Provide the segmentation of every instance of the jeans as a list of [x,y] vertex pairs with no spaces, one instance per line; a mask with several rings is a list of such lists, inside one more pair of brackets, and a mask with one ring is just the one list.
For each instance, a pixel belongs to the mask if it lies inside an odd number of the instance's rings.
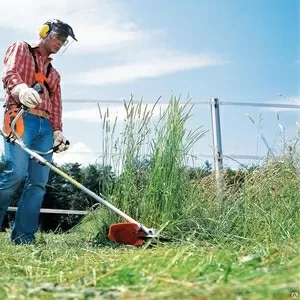
[[[29,244],[34,243],[35,239],[34,235],[38,229],[40,210],[46,189],[45,188],[48,181],[49,173],[50,169],[29,157],[31,156],[17,145],[5,140],[5,164],[3,173],[0,176],[0,226],[2,226],[3,218],[12,199],[14,193],[20,185],[22,181],[26,178],[24,188],[18,206],[11,234],[11,239],[14,244]],[[53,132],[49,120],[26,112],[23,116],[24,120],[24,133],[21,138],[27,147],[33,150],[45,152],[50,150],[53,145]],[[44,156],[45,159],[50,162],[52,159],[52,153]]]

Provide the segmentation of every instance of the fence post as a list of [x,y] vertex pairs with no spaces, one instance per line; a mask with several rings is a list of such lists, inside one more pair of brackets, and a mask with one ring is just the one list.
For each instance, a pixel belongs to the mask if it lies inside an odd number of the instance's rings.
[[214,158],[214,166],[216,182],[217,189],[217,193],[218,199],[221,194],[222,186],[222,179],[220,173],[220,172],[223,168],[223,160],[221,132],[220,114],[220,110],[219,107],[220,107],[218,98],[211,98],[210,104],[211,108],[212,131],[213,144]]

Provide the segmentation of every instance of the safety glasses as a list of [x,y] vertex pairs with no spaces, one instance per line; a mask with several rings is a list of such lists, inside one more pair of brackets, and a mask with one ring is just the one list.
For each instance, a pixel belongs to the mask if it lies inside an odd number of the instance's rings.
[[67,35],[64,33],[57,32],[53,31],[50,32],[50,37],[51,39],[55,39],[59,42],[65,46],[68,44],[68,35]]

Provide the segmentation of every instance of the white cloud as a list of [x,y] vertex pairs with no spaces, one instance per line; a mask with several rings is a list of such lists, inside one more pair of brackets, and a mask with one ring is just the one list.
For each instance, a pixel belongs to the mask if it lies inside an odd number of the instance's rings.
[[[83,53],[97,53],[105,51],[111,51],[124,50],[124,46],[129,43],[133,43],[138,40],[147,39],[148,32],[150,37],[154,32],[149,32],[139,29],[130,19],[126,11],[115,3],[102,0],[87,0],[83,1],[63,0],[42,1],[32,0],[24,1],[20,0],[0,1],[0,11],[3,12],[7,11],[9,14],[2,13],[0,20],[0,27],[4,27],[8,29],[14,29],[29,34],[31,38],[37,37],[38,30],[45,21],[55,18],[58,18],[68,23],[73,27],[75,34],[80,43],[75,43],[68,49],[68,53],[82,54]],[[16,22],[16,20],[22,20],[22,22]]]
[[[73,120],[93,123],[102,121],[101,118],[100,111],[96,108],[84,108],[80,109],[63,112],[63,119],[66,120]],[[117,106],[113,108],[112,112],[109,108],[110,114],[110,118],[112,118],[112,115],[116,115],[115,116],[119,115],[119,111],[118,108],[122,109],[123,107],[124,106],[120,107]]]
[[[211,54],[201,54],[181,53],[176,50],[170,49],[167,43],[167,33],[163,29],[151,28],[143,28],[140,24],[133,22],[134,18],[124,3],[115,1],[95,0],[56,0],[48,1],[26,0],[0,1],[0,11],[10,13],[2,13],[0,20],[0,26],[10,30],[16,30],[17,36],[23,39],[37,38],[40,26],[46,21],[53,18],[58,18],[70,24],[73,28],[79,42],[73,42],[67,49],[67,54],[77,55],[90,54],[96,55],[92,58],[84,57],[85,62],[82,67],[90,71],[82,71],[77,74],[64,74],[64,83],[94,85],[100,86],[128,82],[143,78],[152,78],[181,71],[223,64],[225,62]],[[115,64],[107,65],[112,59]],[[95,56],[101,53],[101,60]]]
[[98,154],[94,152],[90,149],[83,143],[79,142],[70,146],[70,147],[67,151],[56,154],[56,152],[53,156],[53,159],[55,163],[61,165],[65,163],[76,163],[76,162],[84,166],[95,163],[99,158],[99,154]]
[[171,73],[192,69],[208,67],[209,66],[214,66],[225,63],[225,62],[215,57],[206,55],[202,56],[182,54],[175,53],[170,55],[162,54],[162,56],[154,58],[145,58],[145,60],[126,63],[120,65],[86,71],[71,76],[67,81],[72,82],[88,85],[99,85],[116,84],[130,82],[142,78],[150,78],[157,77]]
[[[98,123],[103,122],[104,118],[113,121],[117,118],[118,125],[126,119],[126,111],[124,105],[108,105],[104,108],[102,108],[100,112],[98,108],[85,108],[74,110],[67,111],[63,112],[63,120],[74,120],[83,122]],[[154,104],[142,104],[141,107],[142,116],[144,111],[149,111],[153,110],[151,120],[155,120],[160,117],[161,112],[167,108],[167,104],[156,104],[154,108]]]

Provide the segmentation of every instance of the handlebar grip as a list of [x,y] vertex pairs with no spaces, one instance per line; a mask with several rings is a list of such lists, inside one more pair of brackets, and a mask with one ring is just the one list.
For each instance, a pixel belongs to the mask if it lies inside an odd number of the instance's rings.
[[32,88],[38,92],[39,94],[43,94],[43,87],[37,82],[34,84],[33,84]]
[[[57,150],[58,150],[60,145],[64,143],[62,141],[61,143],[57,145],[52,148],[53,152],[57,152]],[[70,145],[70,143],[68,139],[65,144],[66,145]]]

